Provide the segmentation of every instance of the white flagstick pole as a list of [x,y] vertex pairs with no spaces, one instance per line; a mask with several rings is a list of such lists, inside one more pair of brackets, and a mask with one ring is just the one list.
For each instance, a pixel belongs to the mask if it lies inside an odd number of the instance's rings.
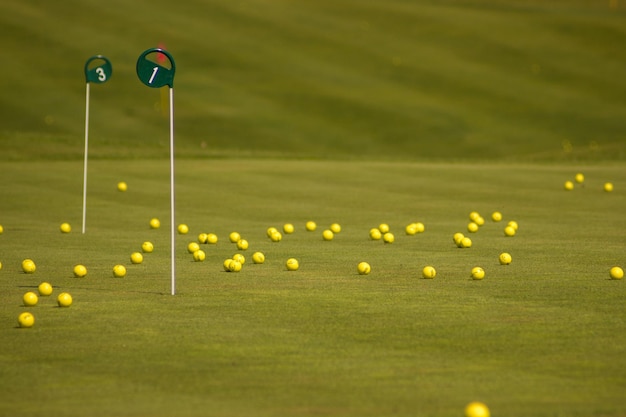
[[89,119],[90,88],[90,84],[88,81],[86,84],[86,103],[85,126],[85,140],[84,163],[83,188],[83,200],[82,223],[82,234],[85,234],[86,226],[86,213],[87,179],[88,153],[88,141]]
[[[176,291],[175,284],[175,237],[176,233],[175,212],[175,187],[174,164],[174,126],[173,81],[175,70],[175,63],[171,55],[166,51],[159,48],[152,48],[143,52],[137,60],[136,70],[140,81],[149,87],[154,88],[161,88],[167,85],[169,86],[170,116],[170,202],[171,246],[171,295],[175,295]],[[148,55],[157,53],[157,60],[161,61],[162,55],[169,60],[170,68],[162,66],[156,62],[147,58]]]
[[174,105],[173,98],[173,86],[169,88],[170,95],[170,115],[169,113],[170,121],[170,183],[171,205],[170,203],[171,213],[171,295],[175,295],[176,291],[175,282],[175,232],[176,228],[175,221],[175,204],[174,157],[174,126],[173,109]]

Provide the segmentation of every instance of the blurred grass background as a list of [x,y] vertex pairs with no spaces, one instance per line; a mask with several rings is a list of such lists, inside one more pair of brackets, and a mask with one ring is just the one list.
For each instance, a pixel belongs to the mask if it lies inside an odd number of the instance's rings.
[[103,54],[113,62],[113,75],[108,83],[91,88],[90,156],[94,158],[166,157],[168,153],[167,117],[162,114],[161,91],[145,88],[136,77],[135,64],[140,52],[162,44],[176,59],[175,102],[176,153],[180,157],[267,157],[423,159],[489,159],[535,161],[601,161],[626,159],[626,53],[626,2],[618,0],[525,1],[511,0],[380,1],[362,0],[269,0],[121,1],[68,0],[63,2],[8,0],[0,5],[0,43],[4,57],[0,70],[0,158],[5,160],[81,158],[83,153],[85,97],[83,66],[90,55]]

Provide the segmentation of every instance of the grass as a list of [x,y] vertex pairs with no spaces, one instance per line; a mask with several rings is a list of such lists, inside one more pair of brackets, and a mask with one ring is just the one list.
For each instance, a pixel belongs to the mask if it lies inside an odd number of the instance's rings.
[[[6,162],[2,174],[15,180],[2,184],[1,286],[2,348],[0,414],[19,416],[179,415],[262,416],[310,415],[442,416],[461,415],[464,405],[473,400],[486,401],[494,415],[577,416],[623,416],[624,356],[623,284],[608,279],[608,268],[623,263],[623,166],[591,165],[583,167],[513,164],[410,163],[261,160],[238,160],[180,160],[177,171],[177,222],[189,224],[190,235],[177,235],[177,296],[169,295],[168,161],[93,161],[90,166],[87,233],[80,234],[82,164],[78,161]],[[54,296],[31,309],[37,321],[33,329],[15,329],[22,294],[44,280],[73,295],[74,303],[68,310],[55,307]],[[503,237],[503,224],[488,221],[474,236],[471,249],[457,249],[452,242],[453,232],[464,231],[472,209],[487,216],[496,209],[521,225],[515,238]],[[222,261],[239,251],[226,238],[235,229],[251,243],[241,273],[223,273]],[[220,239],[216,246],[206,246],[207,261],[195,263],[185,247],[199,232],[216,232]],[[369,240],[369,229],[388,222],[397,238],[391,246]],[[297,231],[274,244],[265,236],[267,227],[294,222]],[[146,239],[154,242],[156,249],[141,265],[130,265],[129,255]],[[568,193],[561,186],[580,169],[586,174],[585,184]],[[344,229],[330,242],[321,241],[321,230],[337,220]],[[405,236],[404,225],[419,220],[427,226],[424,234]],[[34,276],[20,273],[20,261],[30,256],[39,266]],[[471,281],[468,271],[479,264],[488,272],[484,281]],[[439,271],[435,280],[421,279],[421,268],[430,263]],[[111,268],[119,262],[128,266],[127,278],[113,279]],[[72,266],[83,262],[90,271],[85,279],[72,277]],[[286,272],[283,261],[292,256],[300,259],[300,271]],[[255,249],[266,253],[267,263],[253,266],[249,258]],[[359,276],[355,265],[364,259],[372,264],[372,274]],[[502,250],[512,253],[513,264],[501,267],[496,259]],[[162,218],[162,229],[151,230],[147,224],[153,216]],[[66,220],[75,227],[71,234],[62,234],[57,227]],[[317,232],[305,232],[304,223],[313,218],[319,225]],[[605,180],[616,183],[612,194],[601,191]],[[130,184],[126,194],[115,190],[120,179]]]
[[[66,1],[53,4],[36,0],[0,4],[0,42],[3,46],[0,145],[0,345],[0,416],[333,416],[459,416],[469,401],[485,401],[494,416],[624,416],[624,282],[609,279],[608,268],[623,264],[626,107],[624,2],[481,0],[411,1],[258,1]],[[135,76],[135,63],[142,51],[163,43],[175,58],[176,221],[190,225],[190,234],[176,236],[176,296],[170,296],[168,121],[163,112],[162,92],[145,88]],[[91,87],[91,102],[87,234],[81,234],[85,95],[83,64],[94,54],[105,54],[114,65],[111,81]],[[451,235],[464,230],[473,209],[488,217],[495,209],[521,224],[516,237],[504,237],[502,223],[487,222],[472,238],[472,249],[456,249]],[[55,293],[31,309],[37,321],[31,330],[16,327],[23,294],[50,280]],[[241,273],[224,273],[221,263],[238,251],[226,238],[234,229],[251,243]],[[194,263],[185,246],[201,232],[216,232],[219,244],[206,246],[207,261]],[[385,221],[397,236],[393,245],[369,240],[367,232]],[[274,244],[266,236],[267,227],[295,223],[297,232]],[[129,257],[148,239],[157,248],[139,265],[131,265]],[[330,243],[321,240],[321,230],[336,221],[344,228]],[[69,291],[75,302],[69,309],[56,307],[55,295]],[[567,193],[562,186],[578,172],[585,172],[586,181]],[[404,226],[419,220],[427,226],[424,234],[406,236]],[[32,276],[20,271],[20,262],[30,256],[38,268]],[[478,264],[487,271],[484,281],[470,280],[470,269]],[[358,276],[355,266],[364,259],[373,266],[370,276]],[[125,279],[112,278],[112,266],[121,263],[129,269]],[[296,256],[302,265],[297,272],[286,272],[284,261]],[[88,267],[87,278],[73,278],[72,269],[78,262]],[[425,264],[437,267],[435,280],[420,278]],[[498,255],[505,250],[513,255],[512,265],[499,266]],[[264,251],[266,264],[250,264],[252,252]],[[306,233],[304,223],[312,218],[320,228]],[[150,230],[151,217],[161,218],[162,229]],[[616,184],[613,194],[601,191],[607,180]],[[58,231],[64,221],[73,225],[70,235]],[[130,185],[125,194],[115,188],[122,179]]]
[[[365,158],[441,160],[496,159],[515,161],[582,161],[625,160],[624,132],[626,83],[622,74],[626,62],[620,46],[626,43],[626,6],[618,1],[429,1],[271,1],[247,0],[235,2],[208,0],[172,4],[165,1],[72,1],[52,5],[47,2],[4,2],[0,7],[0,41],[9,60],[4,67],[0,112],[5,115],[0,132],[0,154],[3,159],[79,158],[83,139],[85,96],[83,66],[90,55],[105,54],[114,65],[111,81],[91,88],[91,129],[92,157],[164,157],[167,153],[167,120],[162,115],[161,94],[142,85],[135,75],[135,64],[142,51],[163,43],[176,59],[175,106],[177,146],[180,157],[229,157],[234,154],[261,157]],[[14,143],[31,143],[27,153]]]

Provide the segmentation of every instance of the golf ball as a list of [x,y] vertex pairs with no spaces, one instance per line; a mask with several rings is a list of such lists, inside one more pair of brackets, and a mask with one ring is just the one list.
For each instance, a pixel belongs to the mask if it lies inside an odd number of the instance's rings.
[[341,228],[340,224],[336,223],[334,223],[330,225],[330,230],[334,233],[336,234],[341,232]]
[[152,218],[149,223],[151,228],[153,229],[157,229],[160,228],[160,220],[157,218]]
[[154,245],[151,242],[147,241],[142,243],[142,251],[145,253],[152,253],[154,249]]
[[255,252],[252,257],[254,263],[257,264],[263,264],[265,261],[265,257],[263,253],[261,252]]
[[510,254],[505,252],[504,252],[499,255],[499,261],[501,265],[508,265],[512,262],[512,258]]
[[613,279],[619,280],[623,278],[624,274],[624,272],[622,268],[617,266],[615,266],[610,269],[610,277]]
[[383,239],[384,243],[389,244],[393,243],[395,241],[395,237],[391,232],[387,232],[383,234]]
[[434,267],[430,266],[425,266],[422,271],[422,274],[423,278],[428,279],[432,279],[436,277],[436,271]]
[[229,271],[232,272],[240,272],[242,269],[242,264],[238,261],[233,259],[229,264]]
[[382,238],[382,234],[378,228],[372,228],[369,233],[369,236],[371,240],[379,240]]
[[193,253],[193,257],[194,261],[199,262],[201,262],[205,260],[206,256],[205,252],[202,250],[198,250]]
[[115,265],[113,269],[113,276],[117,278],[121,278],[125,276],[126,274],[126,270],[125,266],[118,264],[119,265]]
[[143,257],[142,253],[138,252],[133,252],[130,257],[131,263],[136,264],[141,264],[143,261]]
[[187,244],[187,249],[190,254],[192,254],[201,248],[197,242],[191,242]]
[[237,243],[240,239],[241,241],[241,235],[237,232],[231,232],[229,235],[229,239],[231,243]]
[[471,269],[471,277],[475,280],[482,280],[485,276],[485,272],[483,268],[478,266],[475,267]]
[[23,302],[24,306],[33,306],[37,305],[38,301],[38,297],[36,293],[31,291],[27,291],[23,296]]
[[480,402],[470,402],[465,408],[464,412],[466,417],[490,417],[490,412],[486,405]]
[[38,291],[41,296],[49,296],[51,295],[53,291],[53,287],[47,282],[42,282],[38,287]]
[[73,301],[72,297],[69,293],[65,292],[58,294],[57,301],[57,303],[59,307],[70,307]]
[[293,258],[289,258],[286,262],[286,266],[287,270],[291,271],[295,271],[299,269],[299,263],[297,259]]
[[82,278],[86,276],[87,274],[87,268],[83,265],[78,264],[80,265],[74,265],[73,273],[75,277]]
[[24,259],[21,264],[23,272],[30,274],[34,273],[36,270],[36,266],[33,260],[31,259]]
[[360,275],[366,275],[370,273],[371,271],[371,267],[369,263],[365,262],[360,262],[357,266],[357,270]]
[[33,326],[35,322],[35,319],[33,315],[29,312],[22,312],[18,317],[18,321],[19,327],[24,328],[29,328]]

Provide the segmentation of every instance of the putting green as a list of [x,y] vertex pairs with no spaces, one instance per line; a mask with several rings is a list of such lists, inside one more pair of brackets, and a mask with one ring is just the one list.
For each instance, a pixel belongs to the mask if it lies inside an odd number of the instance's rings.
[[[3,163],[2,171],[11,173],[12,182],[0,184],[2,218],[0,288],[2,352],[0,413],[8,415],[205,415],[209,409],[221,415],[414,415],[460,415],[469,401],[484,401],[495,415],[619,415],[623,413],[624,360],[623,281],[609,279],[609,268],[624,263],[623,242],[626,171],[622,165],[437,164],[268,160],[179,160],[177,180],[177,221],[189,225],[189,234],[176,236],[177,296],[169,295],[168,161],[131,161],[94,161],[90,169],[87,234],[80,233],[82,163],[70,162]],[[464,229],[473,210],[487,220],[472,237],[472,248],[458,249],[452,235]],[[265,263],[246,262],[238,274],[224,272],[222,262],[240,251],[250,260],[256,250],[265,253]],[[202,244],[207,260],[196,263],[186,246],[201,233],[215,233],[220,239],[216,245]],[[21,297],[44,281],[51,282],[55,291],[31,309],[21,306]],[[385,222],[396,235],[392,245],[369,239],[369,230]],[[155,246],[141,264],[131,264],[129,256],[148,240]],[[290,222],[296,230],[275,243],[267,235],[268,227],[280,228]],[[17,329],[17,317],[27,309],[36,317],[33,328]],[[569,192],[561,187],[564,180],[584,171],[586,181]],[[249,242],[249,250],[241,251],[227,238],[234,230]],[[21,273],[20,262],[29,256],[38,264],[35,274]],[[335,222],[342,226],[332,241],[324,241],[321,232]],[[61,292],[72,294],[72,306],[61,309],[54,302]],[[511,219],[520,225],[515,237],[504,237],[503,226]],[[90,270],[86,278],[74,278],[72,268],[80,262]],[[407,236],[405,225],[420,221],[425,232]],[[422,279],[422,269],[429,264],[437,268],[435,279]],[[112,267],[119,263],[127,267],[125,278],[113,278]],[[480,265],[486,273],[483,280],[472,280],[471,269]],[[500,266],[498,258],[501,252],[511,252],[513,263]],[[357,264],[366,261],[371,265],[370,275],[358,275]],[[299,260],[298,271],[286,271],[285,262],[292,257]],[[59,224],[65,220],[74,226],[71,233],[60,233]],[[162,228],[150,229],[152,217],[161,218]],[[609,179],[616,189],[608,194],[601,187]],[[489,216],[497,209],[504,220],[494,223]],[[312,233],[304,227],[310,219],[319,225]],[[121,179],[129,184],[126,193],[116,190]]]

